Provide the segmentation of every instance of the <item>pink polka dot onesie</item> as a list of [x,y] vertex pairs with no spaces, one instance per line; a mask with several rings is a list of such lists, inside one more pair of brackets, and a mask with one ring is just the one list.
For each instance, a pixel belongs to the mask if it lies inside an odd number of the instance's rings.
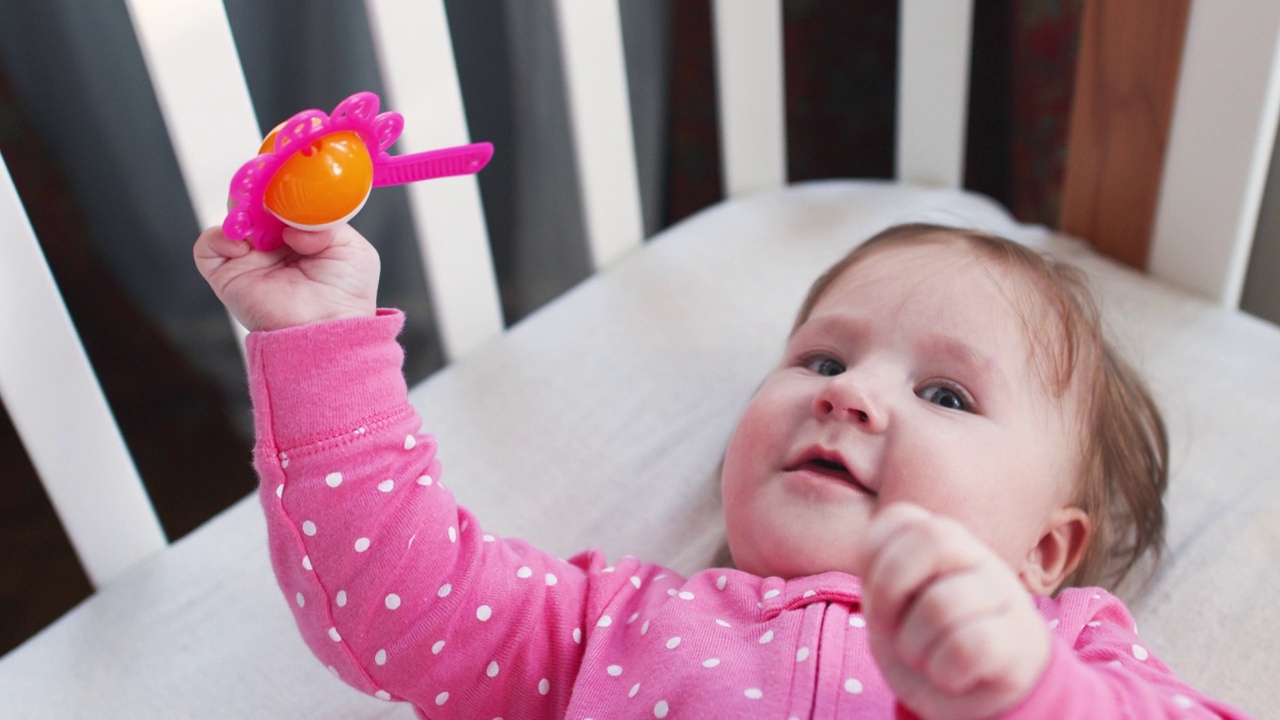
[[[719,568],[685,578],[660,566],[625,557],[611,565],[594,550],[563,561],[521,541],[493,536],[442,485],[434,438],[419,433],[420,419],[408,403],[397,336],[404,318],[396,311],[381,311],[378,317],[321,323],[249,336],[250,380],[258,436],[255,454],[274,570],[305,640],[319,660],[347,683],[382,700],[411,702],[421,717],[474,719],[591,718],[893,718],[896,704],[870,653],[857,578],[836,572],[787,580]],[[1035,598],[1054,639],[1048,670],[1009,718],[1240,717],[1178,682],[1137,638],[1132,619],[1117,599],[1099,589],[1069,589],[1055,599]]]

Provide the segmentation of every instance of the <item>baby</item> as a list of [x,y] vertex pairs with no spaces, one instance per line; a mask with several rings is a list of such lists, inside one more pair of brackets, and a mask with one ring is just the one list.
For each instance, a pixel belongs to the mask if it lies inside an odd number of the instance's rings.
[[264,254],[207,229],[195,243],[196,264],[220,298],[246,327],[257,439],[255,454],[276,574],[310,649],[344,681],[379,698],[410,702],[423,718],[853,718],[872,717],[971,718],[1242,717],[1182,684],[1146,649],[1121,601],[1093,584],[1115,585],[1163,542],[1166,444],[1162,420],[1139,380],[1102,338],[1098,316],[1076,273],[1012,242],[976,232],[911,224],[891,228],[858,247],[817,280],[802,307],[781,360],[748,404],[726,450],[721,488],[733,569],[712,568],[689,577],[627,556],[611,565],[594,550],[563,561],[523,542],[489,535],[441,484],[435,445],[407,400],[397,342],[403,316],[376,306],[378,255],[347,225],[318,234],[285,230],[286,248]]

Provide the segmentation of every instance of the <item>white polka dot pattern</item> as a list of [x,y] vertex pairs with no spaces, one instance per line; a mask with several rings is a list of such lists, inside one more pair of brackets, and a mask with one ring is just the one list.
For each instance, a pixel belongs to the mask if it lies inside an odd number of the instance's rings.
[[[627,557],[609,565],[596,553],[563,560],[481,531],[481,522],[455,506],[435,460],[435,439],[417,433],[417,418],[406,405],[401,414],[365,415],[326,441],[316,442],[327,427],[309,429],[305,444],[281,444],[287,451],[271,450],[273,473],[263,503],[271,529],[273,560],[290,607],[324,667],[377,698],[412,702],[425,715],[469,718],[562,717],[578,718],[810,717],[817,701],[868,716],[891,716],[893,701],[867,654],[867,623],[857,609],[858,581],[836,573],[784,581],[720,569],[686,577]],[[1136,638],[1132,619],[1112,596],[1100,591],[1067,589],[1054,600],[1038,599],[1047,627],[1069,644],[1078,640],[1135,673],[1165,673],[1163,667]],[[1171,681],[1164,700],[1170,711],[1194,709],[1196,695]],[[811,693],[793,691],[793,682],[824,682]],[[336,382],[321,395],[340,397],[351,385]],[[325,405],[314,416],[333,422]],[[585,697],[594,705],[576,707]]]

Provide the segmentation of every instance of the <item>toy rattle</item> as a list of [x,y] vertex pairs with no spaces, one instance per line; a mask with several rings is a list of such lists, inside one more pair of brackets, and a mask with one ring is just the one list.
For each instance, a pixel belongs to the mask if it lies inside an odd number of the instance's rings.
[[267,251],[283,246],[281,231],[286,225],[305,230],[323,230],[349,220],[363,208],[372,188],[410,183],[422,180],[477,173],[492,158],[493,146],[486,142],[397,156],[386,153],[403,130],[404,119],[398,112],[379,113],[379,97],[371,92],[358,92],[338,104],[330,115],[316,109],[299,112],[272,130],[263,141],[258,155],[241,166],[232,179],[229,193],[231,205],[221,228],[230,239],[250,239],[256,249]]

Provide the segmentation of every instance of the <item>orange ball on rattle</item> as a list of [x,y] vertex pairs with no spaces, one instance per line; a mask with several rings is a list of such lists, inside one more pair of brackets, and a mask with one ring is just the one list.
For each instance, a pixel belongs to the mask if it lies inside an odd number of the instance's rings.
[[[373,161],[364,142],[354,131],[340,131],[321,136],[285,161],[272,178],[263,192],[263,203],[272,214],[286,224],[302,230],[322,230],[351,219],[362,209],[369,196],[373,179]],[[280,125],[265,138],[259,153],[267,153],[273,148]]]

